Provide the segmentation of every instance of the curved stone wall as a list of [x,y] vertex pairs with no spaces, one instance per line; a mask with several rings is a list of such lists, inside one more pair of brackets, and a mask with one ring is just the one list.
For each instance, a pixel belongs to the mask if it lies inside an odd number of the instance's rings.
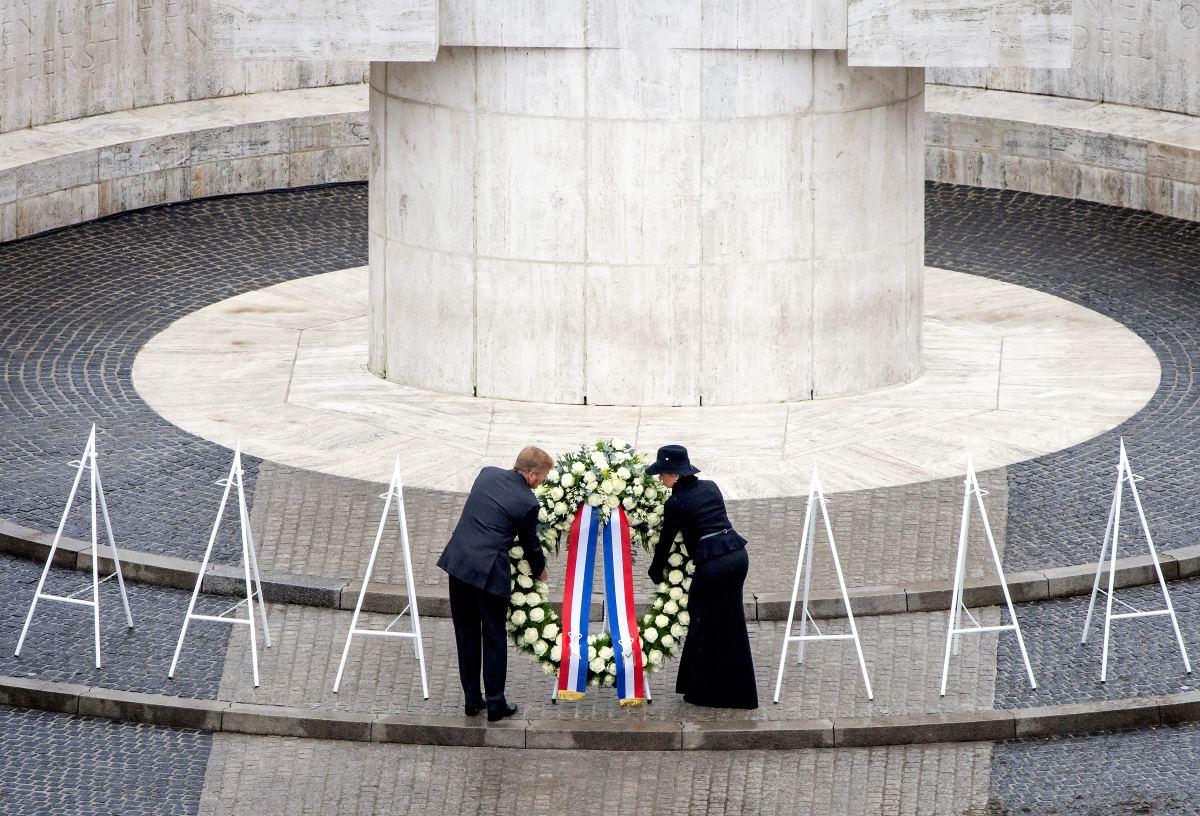
[[923,72],[919,69],[849,69],[837,52],[443,48],[435,64],[371,64],[371,369],[395,382],[444,392],[561,403],[710,405],[809,399],[904,383],[919,374],[923,243]]
[[361,62],[240,61],[218,56],[211,41],[211,0],[3,0],[0,4],[0,132],[166,103],[260,92],[364,82],[367,66]]
[[996,69],[930,69],[928,79],[945,87],[930,92],[928,175],[932,180],[1051,194],[1152,211],[1180,218],[1200,220],[1200,0],[1077,0],[1073,5],[1073,61],[1068,70]]

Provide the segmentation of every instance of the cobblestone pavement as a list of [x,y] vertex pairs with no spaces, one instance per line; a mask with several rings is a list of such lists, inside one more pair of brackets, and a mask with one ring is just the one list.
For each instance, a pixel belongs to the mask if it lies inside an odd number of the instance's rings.
[[414,814],[425,816],[618,812],[647,816],[742,814],[846,814],[926,814],[936,816],[984,811],[988,794],[989,745],[763,752],[605,752],[472,749],[368,744],[335,744],[293,739],[216,735],[200,810],[201,814],[262,813],[297,815]]
[[[854,649],[849,643],[810,643],[804,666],[789,665],[780,704],[771,704],[783,622],[760,622],[749,624],[761,707],[753,712],[695,707],[684,703],[674,692],[677,660],[650,677],[654,704],[631,710],[618,707],[613,689],[593,689],[582,703],[547,704],[553,680],[531,659],[510,649],[506,694],[531,718],[694,720],[788,719],[992,708],[995,679],[995,635],[964,639],[961,655],[953,660],[948,695],[938,697],[946,620],[944,612],[861,618],[860,633],[875,693],[874,703],[866,699]],[[340,692],[335,696],[331,690],[351,614],[310,607],[274,605],[268,613],[276,646],[260,656],[261,687],[252,687],[248,634],[240,629],[232,634],[219,698],[250,702],[382,713],[461,715],[462,693],[458,680],[452,625],[448,619],[423,619],[430,700],[422,700],[413,646],[373,638],[356,638]],[[371,615],[366,625],[381,629],[391,617]],[[980,620],[995,622],[996,610],[984,610]],[[833,623],[823,631],[845,631]]]
[[[215,698],[225,661],[230,626],[201,622],[192,625],[174,680],[166,677],[190,593],[131,583],[127,587],[135,628],[128,629],[115,580],[101,585],[101,626],[103,669],[95,669],[92,612],[88,608],[44,601],[39,603],[20,657],[13,655],[42,567],[8,555],[0,556],[0,662],[0,674],[30,677],[143,692],[205,698]],[[47,580],[47,592],[69,594],[84,586],[90,596],[90,575],[53,568]],[[216,613],[229,606],[228,598],[205,598],[198,611]]]
[[[386,486],[265,462],[259,468],[252,519],[263,570],[351,579],[362,578],[383,505],[379,497]],[[829,499],[831,518],[848,586],[902,584],[952,575],[962,504],[962,479],[950,479],[835,495]],[[733,524],[750,540],[751,558],[747,592],[790,592],[806,506],[806,496],[729,502]],[[465,496],[445,491],[410,489],[405,493],[415,577],[419,586],[445,589],[445,575],[435,564],[458,519]],[[997,542],[1003,545],[1006,520],[1007,482],[1003,468],[979,476],[988,497],[989,516]],[[398,545],[381,549],[373,580],[403,584],[403,558]],[[836,579],[822,529],[814,563],[814,588],[836,588]],[[974,525],[968,572],[973,575],[991,574],[983,530]],[[393,514],[384,530],[388,542],[398,542],[398,528]],[[651,586],[639,567],[637,591],[649,593]],[[561,576],[563,560],[550,560]]]
[[0,708],[0,813],[4,816],[33,816],[38,813],[59,816],[180,816],[197,813],[213,738],[203,732],[84,719],[61,714]]
[[926,202],[926,262],[931,265],[976,274],[1042,290],[1108,315],[1137,332],[1156,352],[1162,369],[1160,388],[1149,404],[1118,428],[1069,449],[1008,467],[1010,494],[1006,562],[1013,570],[1085,562],[1097,555],[1114,482],[1119,434],[1124,436],[1134,470],[1147,479],[1139,484],[1158,547],[1163,549],[1192,545],[1198,540],[1193,487],[1200,475],[1200,401],[1196,397],[1200,360],[1200,225],[1143,212],[1032,194],[928,184]]
[[[531,812],[586,804],[621,777],[646,813],[809,812],[911,813],[1193,811],[1188,774],[1169,772],[1200,750],[1195,727],[998,746],[993,774],[989,745],[849,751],[672,755],[553,753],[314,743],[123,726],[34,713],[12,714],[1,729],[0,779],[29,786],[4,788],[0,811],[23,813],[137,813],[148,798],[159,812],[194,812],[195,771],[213,749],[202,806],[206,813],[260,805],[262,812],[512,812],[525,801],[513,778],[539,781]],[[364,263],[365,187],[345,187],[209,201],[131,214],[0,247],[0,396],[0,515],[40,529],[54,529],[89,422],[99,421],[101,463],[121,545],[196,559],[201,551],[230,454],[161,420],[138,398],[128,375],[135,353],[162,326],[210,302],[287,279]],[[1130,325],[1157,351],[1164,374],[1152,403],[1122,426],[1160,548],[1195,543],[1189,490],[1197,468],[1195,375],[1200,321],[1200,226],[1096,205],[1011,193],[931,185],[926,203],[928,263],[1034,287],[1086,305]],[[45,605],[21,659],[10,657],[39,567],[5,557],[0,563],[0,671],[167,693],[250,696],[243,634],[206,624],[192,630],[178,682],[164,678],[188,593],[131,585],[137,630],[126,632],[114,587],[104,588],[105,669],[93,670],[87,611]],[[1182,689],[1169,630],[1161,620],[1119,623],[1109,684],[1098,687],[1099,642],[1078,650],[1084,601],[1069,599],[1019,607],[1043,691],[1029,694],[1009,636],[989,639],[969,638],[946,705],[1013,705]],[[1061,452],[982,475],[1010,570],[1086,561],[1095,556],[1109,501],[1117,432]],[[789,670],[784,704],[771,707],[776,623],[753,627],[763,717],[906,710],[935,695],[943,615],[864,619],[864,637],[878,695],[876,708],[865,708],[851,649],[822,643],[806,668]],[[377,485],[305,483],[305,474],[247,461],[264,567],[355,577],[377,520]],[[852,583],[880,583],[949,574],[961,498],[957,479],[838,497],[831,507]],[[265,653],[263,696],[288,703],[327,701],[344,613],[279,606],[272,609],[281,645]],[[417,704],[415,665],[408,647],[372,641],[358,644],[340,705],[388,711],[411,705],[457,711],[448,636],[430,637],[432,700]],[[786,500],[734,503],[730,512],[755,545],[751,589],[786,588],[804,503]],[[422,583],[442,583],[428,567],[456,518],[455,497],[416,494],[412,520]],[[582,705],[550,708],[541,701],[550,683],[524,657],[511,656],[514,696],[535,716],[614,716],[604,691]],[[654,686],[660,701],[635,716],[681,717],[670,668]],[[1172,585],[1185,629],[1200,623],[1200,585]],[[144,749],[185,763],[186,767],[97,758],[111,743],[136,760]],[[51,586],[76,589],[87,577],[63,571]],[[110,794],[88,781],[104,774],[121,781]],[[143,782],[148,767],[178,795]],[[378,576],[397,579],[394,560]],[[1121,597],[1144,604],[1145,589]],[[68,532],[83,534],[78,512]],[[210,612],[229,601],[207,599]]]
[[1191,724],[1106,733],[1082,737],[1010,741],[994,745],[988,814],[1057,814],[1061,816],[1111,816],[1115,814],[1194,814],[1200,811],[1200,724]]
[[[1080,643],[1088,602],[1087,596],[1021,605],[1017,611],[1040,688],[1034,691],[1024,684],[1021,661],[1014,636],[1003,635],[997,653],[997,707],[1016,707],[1185,692],[1200,688],[1200,674],[1186,675],[1168,617],[1113,621],[1107,681],[1099,683],[1103,637],[1104,597],[1099,597],[1088,644]],[[1189,580],[1168,583],[1188,652],[1193,661],[1200,659],[1200,581]],[[1140,609],[1156,609],[1164,607],[1157,585],[1117,590],[1115,597]]]
[[[199,558],[221,492],[211,484],[227,473],[229,452],[172,426],[148,407],[135,390],[130,373],[135,355],[148,339],[175,320],[210,303],[288,279],[366,263],[366,187],[361,185],[211,200],[136,212],[31,239],[0,245],[0,498],[0,515],[45,531],[55,529],[73,474],[63,463],[78,458],[92,421],[98,423],[100,463],[119,545]],[[68,527],[70,534],[83,535],[82,514]],[[247,458],[247,479],[251,484],[257,463]]]

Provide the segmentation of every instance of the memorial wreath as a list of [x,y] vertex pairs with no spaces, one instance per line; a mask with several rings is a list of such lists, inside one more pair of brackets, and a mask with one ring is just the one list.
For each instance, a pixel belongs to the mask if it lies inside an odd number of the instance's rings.
[[[568,558],[563,584],[563,618],[549,604],[547,584],[537,581],[521,546],[511,548],[512,590],[507,625],[516,646],[542,665],[547,674],[559,673],[558,699],[581,699],[586,686],[617,686],[622,705],[638,705],[644,698],[642,674],[656,671],[678,651],[688,625],[688,593],[694,568],[681,541],[673,542],[664,581],[657,586],[649,610],[637,620],[632,601],[632,543],[651,553],[658,541],[666,490],[654,477],[645,474],[646,458],[630,445],[608,439],[558,457],[545,482],[534,491],[539,503],[539,544],[548,553],[555,553],[566,543]],[[604,552],[606,610],[609,631],[590,635],[588,628],[594,555],[599,546]]]

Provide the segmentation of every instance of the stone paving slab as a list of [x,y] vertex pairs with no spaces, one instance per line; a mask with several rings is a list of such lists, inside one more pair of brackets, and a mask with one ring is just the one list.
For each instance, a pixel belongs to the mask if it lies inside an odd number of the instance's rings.
[[[649,678],[654,704],[635,709],[620,709],[612,689],[591,689],[583,702],[549,704],[553,680],[539,665],[510,648],[507,689],[509,700],[520,705],[525,719],[588,722],[770,721],[991,709],[996,635],[964,638],[962,654],[952,661],[948,696],[938,697],[946,614],[926,613],[861,619],[859,627],[875,693],[874,703],[866,699],[853,646],[843,643],[810,643],[804,666],[789,665],[780,704],[771,704],[783,622],[757,622],[749,625],[761,707],[753,712],[690,706],[674,693],[676,660]],[[451,621],[444,619],[422,620],[430,697],[423,701],[414,648],[410,644],[379,638],[357,638],[353,645],[339,694],[333,695],[332,685],[349,623],[350,613],[309,607],[271,605],[268,614],[275,646],[260,652],[261,687],[252,688],[247,632],[233,632],[218,697],[223,700],[346,712],[427,716],[460,716],[462,703]],[[381,628],[391,620],[390,616],[368,615],[361,622],[369,628]],[[995,609],[977,612],[982,621],[996,621]],[[844,622],[830,622],[823,631],[844,631]]]

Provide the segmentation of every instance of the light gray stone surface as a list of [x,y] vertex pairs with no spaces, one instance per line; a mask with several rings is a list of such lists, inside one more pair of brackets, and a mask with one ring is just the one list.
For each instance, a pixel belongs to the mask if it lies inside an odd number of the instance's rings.
[[1200,118],[1128,106],[1035,94],[930,85],[927,95],[927,137],[926,174],[931,180],[1056,195],[1145,210],[1184,219],[1200,220]]
[[432,60],[438,51],[438,0],[310,0],[282,3],[277,0],[220,0],[213,3],[212,32],[213,49],[218,53],[236,58],[302,60]]
[[[458,394],[565,403],[664,405],[727,404],[807,399],[908,382],[919,373],[922,288],[923,86],[918,69],[848,69],[844,53],[803,51],[637,50],[443,48],[436,63],[377,66],[372,69],[372,130],[383,137],[372,164],[377,214],[371,219],[371,367],[398,383]],[[853,328],[866,322],[876,329],[866,335]]]
[[[313,62],[278,61],[249,64],[216,54],[211,27],[212,11],[220,5],[209,0],[9,0],[0,4],[0,132],[110,112],[173,102],[295,88],[363,82],[366,65],[362,62],[317,61]],[[62,195],[43,204],[45,210],[95,212],[98,196],[79,193]]]
[[124,211],[199,197],[365,179],[368,165],[366,95],[364,85],[260,93],[163,105],[97,115],[0,134],[0,242]]
[[958,0],[848,0],[848,47],[850,64],[858,66],[989,67],[1015,66],[1027,69],[1065,69],[1071,64],[1071,0],[1038,0],[1034,2],[1004,3]]
[[1200,115],[1200,5],[1194,0],[1080,0],[1073,5],[1072,60],[1069,70],[1036,70],[1024,68],[996,68],[965,71],[933,71],[930,78],[933,82],[979,86],[1000,90],[1053,95]]

